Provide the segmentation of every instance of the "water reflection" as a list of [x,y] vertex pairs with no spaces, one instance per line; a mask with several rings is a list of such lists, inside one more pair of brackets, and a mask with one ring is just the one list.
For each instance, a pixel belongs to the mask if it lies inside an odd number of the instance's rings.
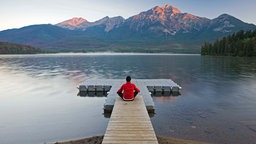
[[154,92],[149,91],[151,92],[151,96],[154,97],[173,97],[181,95],[180,91],[152,91]]
[[160,102],[169,102],[176,101],[176,97],[172,96],[167,96],[169,97],[163,96],[158,96],[153,98],[155,99],[153,100]]
[[[129,75],[137,79],[154,79],[161,78],[166,79],[170,78],[182,86],[181,96],[165,96],[161,93],[156,94],[153,98],[156,110],[156,115],[151,118],[153,125],[157,135],[161,135],[209,142],[214,143],[231,143],[235,144],[244,143],[254,143],[256,139],[254,123],[256,119],[256,58],[222,57],[203,57],[196,55],[20,55],[16,56],[0,56],[0,112],[2,116],[0,120],[0,143],[42,143],[52,141],[56,141],[104,134],[108,121],[103,114],[103,106],[106,98],[94,93],[83,97],[77,96],[77,85],[88,79],[122,79]],[[90,97],[95,94],[97,97]]]

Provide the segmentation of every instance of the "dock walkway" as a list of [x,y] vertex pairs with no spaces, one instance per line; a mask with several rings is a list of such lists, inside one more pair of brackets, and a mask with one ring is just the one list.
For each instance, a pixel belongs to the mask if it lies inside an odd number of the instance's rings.
[[110,119],[108,125],[106,132],[103,139],[103,144],[116,144],[120,143],[125,144],[135,144],[133,143],[139,144],[143,143],[152,144],[158,144],[158,142],[152,125],[146,108],[143,99],[141,95],[137,96],[134,101],[124,101],[119,97],[116,94],[116,99]]
[[111,113],[111,115],[106,132],[103,139],[103,144],[134,144],[132,143],[140,144],[144,143],[151,144],[158,144],[158,143],[152,124],[150,120],[149,113],[154,113],[154,103],[151,94],[155,94],[159,93],[159,95],[166,94],[173,94],[178,92],[182,88],[170,79],[133,79],[132,82],[136,84],[140,91],[139,95],[132,101],[124,101],[118,96],[116,92],[125,81],[120,79],[104,79],[102,80],[86,80],[83,84],[79,85],[79,92],[89,93],[92,92],[96,94],[96,92],[102,92],[107,93],[107,97],[104,106],[104,113]]

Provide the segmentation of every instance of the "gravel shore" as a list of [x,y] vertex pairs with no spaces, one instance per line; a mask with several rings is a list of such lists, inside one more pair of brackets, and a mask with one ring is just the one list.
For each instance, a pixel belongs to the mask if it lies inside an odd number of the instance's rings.
[[[93,137],[85,138],[77,140],[73,140],[62,142],[57,142],[51,144],[101,144],[103,139],[103,136],[95,136]],[[157,137],[159,144],[206,144],[208,143],[194,141],[188,140],[179,139],[167,137],[157,136]]]

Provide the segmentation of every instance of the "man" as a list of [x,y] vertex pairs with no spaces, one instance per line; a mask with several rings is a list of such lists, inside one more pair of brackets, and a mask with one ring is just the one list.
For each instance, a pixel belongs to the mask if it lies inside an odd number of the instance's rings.
[[126,78],[126,83],[121,86],[121,87],[117,92],[117,93],[123,100],[128,101],[132,101],[140,91],[136,86],[135,84],[131,83],[131,78],[132,77],[128,76]]

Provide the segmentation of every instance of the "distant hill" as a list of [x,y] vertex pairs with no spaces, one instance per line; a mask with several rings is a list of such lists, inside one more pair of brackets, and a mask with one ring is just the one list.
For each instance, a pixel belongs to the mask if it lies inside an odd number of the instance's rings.
[[244,31],[242,30],[234,34],[227,36],[220,40],[216,40],[215,42],[211,43],[206,43],[202,46],[201,50],[201,54],[204,55],[212,55],[231,56],[245,56],[249,57],[252,56],[256,56],[256,30],[250,31]]
[[43,51],[37,48],[32,47],[27,45],[16,44],[5,42],[0,42],[0,54],[31,54],[42,53]]
[[0,41],[12,42],[31,45],[37,47],[48,50],[71,51],[77,52],[100,51],[133,52],[164,52],[199,53],[202,44],[206,41],[212,41],[234,33],[240,30],[251,30],[256,29],[255,25],[246,23],[234,17],[227,14],[224,14],[214,19],[210,19],[203,17],[197,16],[187,13],[182,13],[179,9],[174,7],[171,5],[167,5],[163,6],[157,6],[151,9],[125,19],[120,16],[111,18],[110,17],[106,17],[94,22],[90,22],[83,18],[74,18],[61,22],[56,25],[34,25],[25,27],[18,29],[5,30],[0,32]]

